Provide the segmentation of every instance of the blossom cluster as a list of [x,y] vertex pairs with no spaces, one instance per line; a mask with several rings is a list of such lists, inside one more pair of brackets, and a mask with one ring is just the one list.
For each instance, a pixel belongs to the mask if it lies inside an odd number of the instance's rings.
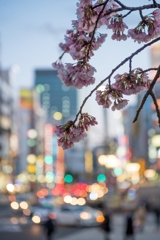
[[119,74],[118,73],[115,77],[116,82],[109,86],[108,83],[104,91],[97,90],[96,95],[96,100],[98,104],[103,106],[105,108],[109,108],[113,102],[112,110],[118,110],[122,109],[128,104],[128,100],[124,99],[124,95],[128,95],[135,94],[139,93],[141,91],[149,88],[151,82],[149,79],[148,75],[140,68],[136,68],[129,73],[125,73],[121,75]]
[[92,116],[88,115],[88,113],[82,113],[79,119],[79,121],[77,125],[72,121],[67,122],[65,125],[63,125],[57,126],[55,132],[58,137],[59,137],[58,141],[58,145],[62,147],[64,149],[68,149],[74,146],[74,143],[82,140],[87,136],[86,131],[88,131],[89,127],[92,126],[96,125],[97,123],[96,119]]
[[144,16],[142,21],[139,23],[137,27],[128,31],[128,36],[130,37],[139,43],[144,42],[148,42],[152,39],[156,38],[156,37],[160,36],[160,9],[157,9],[150,14],[151,15],[145,16]]
[[[139,43],[148,42],[156,37],[160,36],[160,9],[159,4],[155,4],[153,0],[153,6],[147,8],[158,8],[149,14],[144,16],[142,10],[148,7],[144,5],[138,9],[141,19],[138,25],[131,30],[123,20],[136,9],[128,8],[128,13],[126,13],[127,8],[120,1],[108,0],[78,0],[76,13],[77,19],[72,21],[72,29],[66,31],[66,34],[64,39],[64,43],[60,43],[59,45],[63,52],[59,60],[52,64],[53,68],[56,70],[61,81],[67,86],[71,86],[80,89],[84,86],[86,87],[95,83],[95,79],[94,75],[96,70],[89,62],[92,56],[94,56],[94,51],[98,50],[105,41],[108,35],[97,31],[103,26],[108,30],[112,30],[113,34],[111,35],[112,40],[123,41],[127,40],[127,38],[131,38]],[[130,61],[130,69],[129,73],[117,74],[114,78],[114,83],[109,82],[103,91],[98,90],[99,84],[93,90],[91,94],[96,90],[96,99],[97,103],[105,108],[111,108],[113,111],[122,109],[128,104],[128,100],[124,98],[127,95],[136,94],[143,90],[149,89],[151,81],[150,80],[147,73],[140,68],[132,69],[132,64]],[[56,133],[59,138],[57,143],[64,148],[62,149],[67,149],[74,146],[74,142],[78,142],[86,137],[86,132],[90,126],[97,124],[96,119],[86,113],[85,114],[80,111],[77,115],[75,121],[68,121],[65,125],[57,126]],[[64,53],[68,53],[72,58],[74,63],[63,63],[62,60]],[[78,124],[76,126],[75,122],[79,116]],[[124,10],[125,14],[119,14]],[[129,60],[132,61],[132,55]]]
[[83,87],[83,86],[87,86],[94,83],[95,82],[95,78],[93,76],[96,69],[89,64],[90,63],[84,63],[80,61],[76,64],[77,65],[69,63],[65,64],[65,68],[64,66],[61,62],[57,62],[53,64],[54,67],[57,71],[58,69],[58,76],[61,80],[66,86],[72,86],[79,89]]

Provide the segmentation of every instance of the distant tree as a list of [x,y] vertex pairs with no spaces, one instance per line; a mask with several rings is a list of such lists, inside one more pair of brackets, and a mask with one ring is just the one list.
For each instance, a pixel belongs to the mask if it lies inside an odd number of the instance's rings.
[[[116,66],[111,71],[101,82],[97,84],[84,100],[74,120],[70,121],[63,125],[57,126],[56,133],[59,138],[58,143],[63,149],[67,149],[73,147],[75,142],[78,142],[85,138],[89,127],[97,124],[95,117],[83,112],[83,108],[86,102],[91,95],[96,91],[96,100],[98,104],[103,106],[103,108],[111,108],[113,111],[122,109],[127,105],[129,100],[125,99],[126,95],[138,94],[140,91],[147,90],[136,113],[133,122],[136,121],[143,106],[148,96],[151,96],[155,105],[159,124],[160,126],[160,113],[156,98],[153,91],[156,82],[160,75],[160,66],[153,68],[143,69],[140,67],[133,69],[132,66],[132,61],[136,55],[140,54],[145,49],[160,40],[160,4],[158,4],[156,0],[151,0],[150,3],[146,0],[146,5],[135,7],[129,7],[123,4],[123,1],[115,0],[79,0],[77,4],[77,12],[76,10],[77,20],[72,20],[72,29],[66,31],[65,39],[65,43],[60,43],[59,45],[63,52],[57,61],[52,64],[62,82],[67,86],[71,86],[80,89],[95,83],[95,79],[94,74],[96,70],[89,62],[94,53],[102,44],[107,39],[107,34],[102,34],[99,31],[102,26],[106,26],[107,31],[112,31],[112,40],[125,41],[129,38],[133,39],[134,42],[143,43],[141,47],[131,54]],[[126,24],[128,16],[134,12],[139,12],[139,21],[138,25],[131,29]],[[127,63],[128,61],[128,72],[121,74],[112,75],[123,65]],[[70,54],[75,63],[62,63],[62,59],[65,53]],[[151,71],[155,71],[155,75],[153,79],[149,79],[148,73]],[[99,87],[106,82],[105,90],[99,90]],[[149,14],[145,15],[143,14],[145,10],[152,10]]]

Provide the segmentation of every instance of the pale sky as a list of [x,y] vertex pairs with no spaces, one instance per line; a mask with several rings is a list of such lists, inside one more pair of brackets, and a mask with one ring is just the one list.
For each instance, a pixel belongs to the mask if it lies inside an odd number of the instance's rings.
[[[15,64],[19,66],[20,72],[15,76],[14,81],[15,87],[31,87],[34,79],[34,69],[39,68],[51,68],[52,62],[56,61],[61,53],[58,44],[63,41],[66,30],[71,28],[71,20],[76,20],[76,0],[58,0],[29,0],[25,1],[19,0],[0,0],[0,19],[1,63],[2,68],[6,69],[9,68]],[[96,78],[97,82],[98,82],[105,78],[115,66],[137,49],[143,45],[135,43],[130,38],[128,41],[122,42],[112,41],[110,38],[110,33],[109,31],[106,43],[95,53],[95,55],[91,61],[91,64],[97,69]],[[85,109],[92,115],[96,116],[100,126],[95,127],[94,131],[100,135],[103,134],[102,121],[102,107],[98,107],[94,100],[96,95],[92,96]],[[150,58],[149,47],[138,57],[133,60],[133,65],[136,67],[148,68],[150,63]],[[140,5],[149,4],[150,2],[146,0],[138,0],[132,1],[124,0],[123,3],[131,5]],[[132,15],[126,23],[131,27],[136,26],[139,22],[139,17]],[[93,87],[93,86],[79,91],[80,99],[80,103]],[[127,65],[118,70],[120,74],[127,70]],[[113,122],[113,113],[110,112],[110,122]],[[65,55],[65,61],[67,62],[71,59]],[[110,133],[114,135],[114,131],[111,126]],[[106,32],[106,28],[103,28],[102,32]]]

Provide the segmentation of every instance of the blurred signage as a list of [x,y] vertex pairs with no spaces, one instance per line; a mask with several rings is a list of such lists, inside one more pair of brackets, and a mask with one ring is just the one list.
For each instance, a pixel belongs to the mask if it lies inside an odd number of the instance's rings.
[[141,158],[137,160],[139,161],[138,162],[140,166],[139,173],[140,176],[143,176],[146,169],[146,163],[145,159]]
[[[159,66],[159,62],[160,50],[160,43],[158,42],[154,44],[151,46],[151,64],[153,68]],[[155,75],[155,71],[152,71],[151,73],[151,77],[154,78]],[[160,79],[159,77],[158,82]]]
[[26,109],[30,110],[34,108],[33,95],[33,91],[28,89],[21,89],[20,92],[20,107]]

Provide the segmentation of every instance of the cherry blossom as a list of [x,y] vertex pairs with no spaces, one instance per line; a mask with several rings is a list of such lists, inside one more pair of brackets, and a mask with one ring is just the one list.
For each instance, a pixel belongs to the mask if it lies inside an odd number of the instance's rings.
[[80,115],[79,122],[76,126],[75,123],[72,121],[68,121],[65,125],[61,125],[56,127],[55,134],[59,137],[58,141],[58,145],[62,147],[63,149],[67,149],[73,147],[75,142],[78,142],[82,140],[87,136],[86,131],[88,131],[89,127],[97,124],[97,122],[93,116],[88,115],[88,113],[84,113]]
[[151,15],[147,16],[144,16],[142,21],[139,23],[137,27],[133,29],[129,29],[128,32],[128,36],[130,37],[139,43],[143,42],[147,42],[156,37],[160,36],[160,9],[156,9],[158,10],[153,11]]
[[112,35],[112,39],[114,40],[118,40],[118,41],[122,40],[126,40],[127,39],[127,35],[125,34],[124,33],[125,28],[128,28],[126,24],[123,21],[122,15],[118,15],[118,14],[110,18],[110,21],[108,25],[108,28],[113,30],[114,34]]
[[111,86],[107,85],[104,91],[98,90],[96,93],[96,100],[98,104],[103,106],[103,108],[108,108],[112,105],[112,101],[113,103],[112,110],[114,111],[115,109],[119,110],[124,108],[128,103],[128,100],[124,99],[123,100],[123,95],[121,90],[114,88],[114,85]]
[[65,67],[62,63],[56,62],[52,64],[55,70],[57,70],[58,74],[58,76],[61,80],[66,86],[72,86],[79,89],[83,87],[83,86],[87,86],[94,83],[95,82],[95,78],[93,76],[96,69],[93,67],[88,63],[85,64],[84,62],[80,61],[76,64],[67,63],[66,62]]
[[[76,13],[77,19],[72,20],[72,29],[67,30],[64,39],[64,43],[60,43],[59,46],[63,52],[57,61],[52,64],[53,68],[57,71],[58,76],[63,83],[67,86],[71,86],[80,89],[85,86],[86,87],[96,82],[94,75],[96,71],[95,67],[91,65],[90,60],[94,56],[94,52],[100,48],[105,41],[107,41],[108,31],[112,30],[113,32],[111,38],[118,41],[132,39],[140,44],[145,43],[144,45],[134,52],[113,69],[107,77],[99,83],[94,88],[84,100],[76,116],[74,121],[70,121],[65,124],[56,127],[56,133],[58,137],[58,145],[65,149],[74,147],[74,143],[81,141],[87,136],[87,132],[90,127],[97,124],[95,117],[91,116],[87,113],[82,113],[83,107],[90,96],[96,91],[96,102],[104,108],[111,108],[113,111],[122,109],[127,106],[129,100],[125,99],[125,95],[137,94],[144,90],[154,98],[154,94],[152,89],[159,76],[160,69],[158,67],[154,69],[148,69],[144,70],[140,67],[133,69],[132,62],[134,57],[142,52],[147,47],[159,41],[160,41],[160,4],[155,0],[150,4],[138,7],[129,7],[120,1],[108,0],[78,0]],[[138,25],[136,27],[130,28],[126,18],[136,10],[139,14],[140,20],[137,21]],[[73,58],[73,63],[63,63],[62,60],[64,53],[68,54]],[[121,74],[117,72],[121,66],[128,62],[129,70]],[[155,69],[157,73],[152,81],[148,78],[148,72]],[[104,84],[106,81],[106,86],[104,90],[99,90],[100,85]],[[144,15],[145,10],[147,10],[151,8],[151,13],[147,15]],[[106,33],[101,33],[101,28],[106,29]],[[159,110],[157,110],[157,116],[159,116],[159,123],[160,121]],[[112,76],[116,71],[116,76]]]
[[123,94],[127,95],[136,94],[143,90],[145,90],[149,88],[151,81],[150,81],[148,76],[147,73],[143,72],[144,71],[140,68],[138,68],[133,70],[129,73],[125,73],[121,75],[119,74],[118,73],[115,77],[116,82],[113,84],[114,88],[119,89]]

